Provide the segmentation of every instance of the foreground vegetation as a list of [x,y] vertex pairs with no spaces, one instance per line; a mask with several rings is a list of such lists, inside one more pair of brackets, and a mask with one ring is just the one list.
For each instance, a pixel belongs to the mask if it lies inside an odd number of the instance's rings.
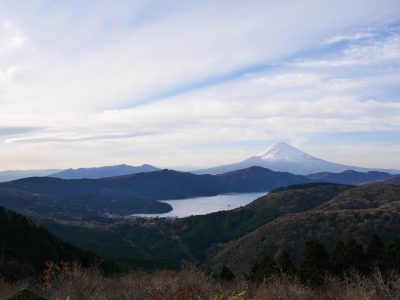
[[[137,271],[104,276],[104,272],[95,266],[84,268],[79,264],[64,262],[59,263],[47,262],[42,275],[35,279],[10,282],[0,281],[0,299],[17,300],[28,299],[32,300],[55,299],[209,299],[217,300],[228,299],[234,300],[255,299],[400,299],[400,239],[393,240],[387,247],[378,236],[374,235],[365,250],[356,240],[338,243],[334,252],[329,254],[322,243],[316,239],[306,241],[299,264],[295,265],[286,251],[281,251],[277,257],[266,256],[252,267],[249,274],[234,274],[226,265],[218,272],[208,272],[196,266],[185,264],[180,271],[161,270],[151,273]],[[27,298],[12,297],[18,295],[31,295]]]
[[47,272],[42,281],[21,281],[13,283],[0,282],[0,300],[8,299],[24,288],[29,288],[37,294],[48,299],[97,299],[166,299],[211,299],[216,300],[229,299],[233,300],[246,299],[359,299],[400,299],[400,276],[394,273],[384,280],[381,273],[377,271],[369,276],[365,276],[350,273],[343,278],[327,277],[323,287],[313,288],[302,284],[295,278],[284,276],[273,276],[260,283],[255,283],[239,278],[229,281],[216,278],[195,267],[186,266],[180,271],[158,271],[152,274],[139,272],[135,272],[111,277],[104,277],[96,268],[84,269],[77,266],[68,266],[53,272]]

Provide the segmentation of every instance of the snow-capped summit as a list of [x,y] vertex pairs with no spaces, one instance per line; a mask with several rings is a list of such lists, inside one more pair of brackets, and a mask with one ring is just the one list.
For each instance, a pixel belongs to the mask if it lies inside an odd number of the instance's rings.
[[334,163],[329,162],[310,155],[286,143],[277,143],[267,148],[263,151],[241,162],[212,168],[195,171],[196,174],[219,174],[246,168],[253,166],[258,166],[270,169],[274,171],[289,172],[295,174],[299,174],[303,175],[322,172],[342,172],[346,170],[352,170],[364,172],[366,171],[370,171],[370,169],[351,166]]
[[296,148],[291,146],[286,143],[282,142],[283,143],[278,143],[271,146],[267,148],[263,151],[254,156],[266,161],[270,160],[273,161],[300,161],[311,158],[311,156]]

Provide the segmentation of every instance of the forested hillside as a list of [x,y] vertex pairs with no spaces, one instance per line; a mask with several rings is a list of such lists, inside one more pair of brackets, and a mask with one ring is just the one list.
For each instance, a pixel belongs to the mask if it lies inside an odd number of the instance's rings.
[[105,273],[115,272],[120,269],[117,265],[95,254],[78,248],[69,243],[65,242],[51,234],[44,228],[36,225],[22,215],[12,212],[0,207],[0,276],[10,280],[25,278],[37,274],[41,274],[45,267],[46,262],[76,262],[85,267],[92,265],[98,265]]
[[346,240],[354,238],[365,246],[373,234],[379,234],[385,242],[400,236],[400,187],[382,184],[374,184],[357,187],[346,190],[324,203],[304,212],[292,214],[288,214],[262,226],[242,238],[217,247],[210,256],[209,265],[218,264],[227,265],[236,271],[248,271],[250,266],[261,256],[274,255],[281,249],[286,249],[292,256],[294,261],[298,261],[300,256],[299,250],[306,240],[314,238],[321,240],[331,252],[339,240]]
[[101,254],[114,257],[118,261],[135,265],[138,261],[143,262],[143,258],[147,259],[148,267],[158,266],[164,264],[170,267],[178,267],[183,260],[202,262],[208,258],[209,252],[214,245],[235,240],[278,218],[287,214],[307,211],[314,208],[346,190],[352,186],[329,184],[306,184],[278,190],[256,200],[247,206],[230,211],[223,211],[201,216],[196,216],[174,220],[160,219],[134,219],[128,220],[121,219],[106,223],[99,223],[96,228],[84,226],[67,226],[50,221],[46,221],[42,224],[58,235],[74,243],[87,249],[98,249]]

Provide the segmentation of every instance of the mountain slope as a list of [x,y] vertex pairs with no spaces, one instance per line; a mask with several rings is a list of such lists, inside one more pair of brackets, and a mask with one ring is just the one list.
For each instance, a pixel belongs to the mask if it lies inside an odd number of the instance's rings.
[[379,181],[383,181],[394,176],[385,172],[372,171],[368,172],[359,172],[351,170],[349,170],[339,173],[324,172],[312,174],[305,176],[315,181],[325,182],[329,182],[343,184],[351,184],[356,185],[366,183]]
[[256,192],[269,191],[282,186],[305,183],[311,182],[311,180],[301,175],[296,175],[286,172],[278,172],[268,169],[256,166],[225,173],[223,174],[216,175],[216,177],[221,179],[228,190],[235,192]]
[[248,272],[250,267],[258,260],[266,255],[275,255],[278,250],[283,248],[289,251],[294,259],[298,261],[301,247],[307,239],[316,238],[324,242],[328,249],[332,251],[337,241],[355,238],[365,245],[373,234],[377,233],[385,240],[390,240],[400,235],[400,187],[381,184],[365,185],[344,191],[330,200],[308,211],[297,213],[290,213],[262,226],[239,239],[215,248],[209,256],[208,265],[226,265],[238,272]]
[[131,174],[135,174],[143,172],[149,172],[161,170],[159,168],[146,164],[139,166],[131,166],[123,164],[122,165],[108,166],[93,168],[89,168],[69,169],[49,175],[51,177],[59,178],[64,179],[95,179],[109,177],[119,176]]
[[80,249],[68,243],[63,241],[51,234],[45,229],[34,224],[23,216],[7,210],[0,206],[0,277],[11,280],[25,278],[33,275],[42,273],[46,262],[51,261],[57,263],[62,261],[67,262],[72,262],[76,261],[87,267],[87,266],[97,264],[105,271],[117,271],[119,268],[112,263],[92,253]]
[[392,178],[390,178],[384,181],[384,183],[396,185],[400,185],[400,176],[395,176]]
[[154,266],[178,267],[184,260],[202,263],[206,266],[216,269],[226,265],[236,272],[247,272],[254,263],[267,254],[274,255],[281,248],[286,248],[297,262],[305,240],[318,237],[331,251],[339,239],[347,240],[354,237],[365,245],[373,233],[377,233],[385,240],[390,240],[400,234],[400,187],[382,184],[365,185],[357,187],[327,183],[311,183],[280,188],[252,202],[244,207],[229,211],[223,211],[201,216],[196,216],[174,220],[160,219],[142,219],[118,220],[93,228],[93,224],[82,224],[73,227],[46,221],[44,225],[58,235],[87,249],[101,249],[101,254],[113,257],[117,261],[129,264],[145,259]]
[[0,204],[23,213],[46,216],[58,216],[62,214],[69,216],[90,216],[108,213],[115,215],[127,215],[135,213],[158,213],[167,212],[172,209],[170,205],[154,200],[179,199],[201,196],[212,196],[223,193],[238,192],[252,192],[267,191],[285,185],[310,182],[308,178],[287,173],[275,172],[258,167],[243,170],[217,176],[209,175],[196,175],[189,173],[166,170],[99,179],[84,179],[66,180],[55,178],[29,178],[0,184]]
[[370,169],[333,163],[320,159],[307,154],[285,143],[279,143],[269,147],[265,150],[256,155],[238,163],[230,164],[212,168],[194,171],[193,173],[200,174],[218,174],[228,172],[253,166],[258,166],[270,169],[274,171],[289,172],[295,174],[305,175],[307,174],[323,172],[342,172],[348,170],[353,170],[363,172],[370,171]]
[[44,221],[43,225],[56,234],[86,249],[101,249],[101,254],[110,256],[119,262],[134,263],[143,258],[158,262],[171,267],[178,267],[183,260],[202,262],[207,259],[207,254],[211,248],[220,243],[225,243],[235,240],[280,217],[289,213],[295,213],[307,211],[331,199],[342,192],[352,187],[349,186],[330,184],[309,184],[288,188],[284,188],[279,192],[273,192],[266,196],[259,198],[250,204],[231,211],[223,211],[201,216],[196,216],[174,220],[158,219],[147,220],[143,219],[120,220],[108,225],[104,228],[100,225],[94,230],[92,224],[85,226],[67,226],[48,221]]
[[91,217],[106,214],[118,215],[136,213],[167,212],[172,209],[170,205],[152,200],[139,197],[117,186],[107,185],[108,181],[98,180],[64,180],[55,178],[43,177],[33,177],[0,184],[0,204],[8,208],[27,215],[31,215],[37,217],[47,217],[67,219],[72,218]]

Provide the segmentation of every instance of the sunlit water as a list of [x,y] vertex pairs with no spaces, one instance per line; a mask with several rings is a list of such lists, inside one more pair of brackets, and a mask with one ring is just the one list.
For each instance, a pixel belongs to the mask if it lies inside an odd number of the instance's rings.
[[223,210],[231,210],[245,205],[262,196],[267,194],[267,192],[260,193],[252,193],[230,194],[225,194],[208,197],[199,197],[176,200],[167,200],[159,201],[170,204],[173,208],[173,210],[167,213],[159,214],[133,214],[134,217],[146,217],[153,218],[157,217],[180,218],[195,215],[202,215]]

